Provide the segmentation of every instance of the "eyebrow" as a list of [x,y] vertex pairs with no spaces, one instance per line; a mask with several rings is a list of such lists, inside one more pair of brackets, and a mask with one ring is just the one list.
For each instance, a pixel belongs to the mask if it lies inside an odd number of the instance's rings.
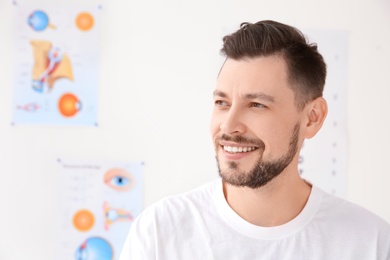
[[227,94],[219,90],[215,90],[213,93],[214,98],[216,96],[217,96],[225,98],[227,97]]
[[273,103],[275,102],[275,98],[272,96],[262,93],[252,93],[250,94],[246,94],[244,97],[247,99],[252,99],[250,100],[257,99],[267,101]]
[[[248,93],[250,94],[245,94],[244,97],[246,99],[252,100],[255,99],[262,100],[273,103],[275,102],[275,98],[274,97],[264,93]],[[219,90],[215,90],[213,93],[214,98],[216,96],[217,96],[225,98],[227,97],[227,94]]]

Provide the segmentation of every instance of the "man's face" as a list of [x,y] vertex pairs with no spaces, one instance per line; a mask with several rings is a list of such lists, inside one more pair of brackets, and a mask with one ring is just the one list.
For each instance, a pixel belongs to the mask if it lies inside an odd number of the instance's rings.
[[236,186],[245,186],[253,188],[261,187],[277,176],[287,167],[294,167],[291,161],[297,162],[299,147],[303,138],[300,134],[302,112],[298,112],[294,102],[294,94],[288,83],[287,67],[284,60],[277,56],[271,56],[237,61],[230,59],[226,61],[221,70],[214,93],[214,101],[215,105],[211,125],[211,133],[214,141],[220,176],[226,182]]

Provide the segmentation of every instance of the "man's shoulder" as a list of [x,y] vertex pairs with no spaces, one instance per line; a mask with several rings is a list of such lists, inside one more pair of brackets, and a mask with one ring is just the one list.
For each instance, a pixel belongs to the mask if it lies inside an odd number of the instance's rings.
[[[147,207],[135,220],[132,224],[124,251],[132,255],[134,259],[155,259],[156,255],[160,259],[187,259],[183,256],[195,256],[192,259],[203,259],[203,254],[208,247],[207,241],[204,240],[208,233],[208,228],[215,223],[211,220],[216,218],[217,211],[214,206],[213,197],[219,186],[217,180],[205,184],[184,193],[163,198]],[[199,248],[199,244],[205,244]]]
[[390,237],[390,224],[382,218],[376,214],[365,208],[355,203],[343,198],[337,197],[328,193],[324,192],[323,200],[321,210],[317,213],[319,213],[320,217],[325,218],[331,223],[337,223],[345,227],[355,228],[359,227],[359,230],[371,230],[375,231],[386,232]]
[[181,213],[185,213],[191,210],[200,210],[209,206],[213,203],[213,198],[217,188],[220,180],[213,180],[213,181],[203,184],[191,190],[178,194],[167,196],[157,201],[149,206],[141,213],[140,217],[144,217],[146,215],[150,217],[157,216],[160,218],[169,218],[173,216],[178,217]]

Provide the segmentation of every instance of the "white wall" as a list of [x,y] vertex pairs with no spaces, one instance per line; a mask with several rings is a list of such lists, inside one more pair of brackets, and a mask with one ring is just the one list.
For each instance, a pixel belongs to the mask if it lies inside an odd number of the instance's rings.
[[[212,146],[208,128],[212,103],[211,95],[221,60],[218,56],[224,29],[236,29],[241,22],[273,19],[293,25],[299,28],[344,30],[349,32],[348,103],[348,199],[366,207],[390,222],[390,171],[388,167],[390,140],[390,125],[388,101],[390,94],[390,2],[386,0],[360,1],[340,1],[336,0],[320,1],[257,1],[251,0],[214,1],[144,0],[122,1],[118,0],[104,1],[101,70],[99,92],[99,127],[11,126],[12,88],[12,1],[0,0],[0,156],[1,160],[0,203],[0,260],[55,259],[56,211],[59,207],[57,193],[58,187],[55,161],[57,157],[100,160],[134,161],[141,160],[146,161],[145,192],[145,206],[166,195],[185,191],[217,176]],[[31,1],[18,2],[52,3],[48,0]],[[81,1],[63,1],[76,3]]]

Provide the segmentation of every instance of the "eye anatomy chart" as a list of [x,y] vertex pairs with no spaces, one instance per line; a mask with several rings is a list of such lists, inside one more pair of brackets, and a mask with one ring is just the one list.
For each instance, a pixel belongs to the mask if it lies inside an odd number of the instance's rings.
[[60,193],[59,225],[57,254],[56,259],[61,260],[80,259],[91,260],[95,259],[104,260],[114,260],[119,258],[122,247],[132,222],[140,213],[142,209],[143,163],[100,163],[65,161],[58,159],[58,166]]
[[324,92],[324,97],[328,104],[328,114],[323,126],[319,133],[311,139],[306,140],[301,151],[299,169],[302,177],[325,190],[341,197],[346,197],[347,152],[347,109],[346,105],[347,95],[347,64],[348,36],[346,32],[321,30],[303,31],[303,33],[308,36],[310,42],[317,42],[319,51],[323,56],[327,65],[327,77]]
[[13,124],[80,125],[97,125],[97,97],[99,66],[99,55],[100,51],[99,42],[101,22],[100,17],[101,5],[67,5],[55,4],[34,6],[30,4],[19,4],[14,1],[14,28],[13,33],[14,43],[13,58],[14,78],[13,83],[14,87]]

